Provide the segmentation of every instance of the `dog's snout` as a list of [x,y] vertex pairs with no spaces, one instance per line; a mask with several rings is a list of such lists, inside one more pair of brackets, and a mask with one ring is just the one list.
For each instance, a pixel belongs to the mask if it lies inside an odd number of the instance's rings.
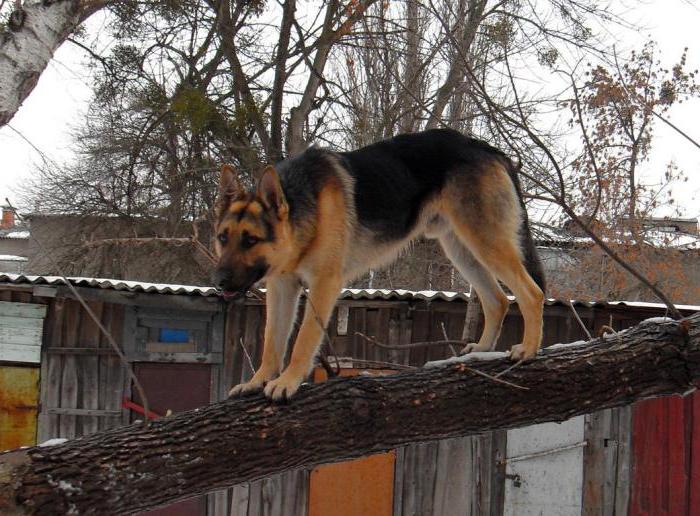
[[222,289],[226,289],[226,286],[230,283],[232,274],[230,270],[226,269],[217,269],[214,276],[214,283],[216,287]]

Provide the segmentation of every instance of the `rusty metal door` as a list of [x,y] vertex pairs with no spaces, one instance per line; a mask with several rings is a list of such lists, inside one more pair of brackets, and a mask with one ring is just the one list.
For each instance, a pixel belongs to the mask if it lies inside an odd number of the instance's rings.
[[697,516],[700,512],[700,428],[700,394],[696,392],[683,398],[674,396],[642,401],[633,405],[632,464],[632,479],[630,516]]
[[36,444],[36,437],[39,384],[39,367],[25,366],[4,365],[0,363],[0,451]]

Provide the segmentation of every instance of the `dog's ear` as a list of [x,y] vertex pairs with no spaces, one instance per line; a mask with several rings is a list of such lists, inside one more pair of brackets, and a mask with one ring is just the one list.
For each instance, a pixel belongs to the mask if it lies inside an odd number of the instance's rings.
[[238,178],[238,171],[228,164],[224,164],[221,168],[220,177],[219,190],[216,205],[216,216],[220,220],[233,199],[239,197],[245,191]]
[[288,214],[288,206],[281,185],[278,175],[274,167],[270,165],[265,168],[258,186],[258,194],[267,207],[273,209],[277,214],[280,219],[286,218]]

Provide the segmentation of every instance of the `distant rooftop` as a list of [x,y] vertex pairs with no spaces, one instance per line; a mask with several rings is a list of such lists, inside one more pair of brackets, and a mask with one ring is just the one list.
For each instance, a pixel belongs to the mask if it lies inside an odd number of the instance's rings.
[[30,239],[30,231],[25,229],[11,228],[13,229],[0,230],[0,238],[11,239]]

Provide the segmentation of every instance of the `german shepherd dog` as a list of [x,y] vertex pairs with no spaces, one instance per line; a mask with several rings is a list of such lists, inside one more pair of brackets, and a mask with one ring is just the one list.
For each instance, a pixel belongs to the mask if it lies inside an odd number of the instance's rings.
[[[227,165],[222,166],[216,225],[218,265],[215,275],[215,284],[227,294],[245,292],[261,279],[267,280],[267,313],[262,364],[250,381],[231,388],[230,396],[262,390],[269,399],[291,398],[310,372],[327,323],[343,283],[370,269],[391,261],[419,235],[438,239],[453,264],[475,289],[483,306],[485,325],[478,343],[467,344],[463,352],[493,350],[509,303],[497,280],[501,280],[517,297],[524,320],[524,340],[510,349],[512,360],[529,359],[536,354],[541,344],[544,291],[544,278],[530,234],[516,170],[509,157],[488,144],[445,128],[398,136],[349,152],[335,152],[314,147],[265,169],[255,192],[247,192],[239,183],[236,172]],[[309,301],[287,367],[282,371],[288,340],[294,323],[302,283],[307,285]]]

